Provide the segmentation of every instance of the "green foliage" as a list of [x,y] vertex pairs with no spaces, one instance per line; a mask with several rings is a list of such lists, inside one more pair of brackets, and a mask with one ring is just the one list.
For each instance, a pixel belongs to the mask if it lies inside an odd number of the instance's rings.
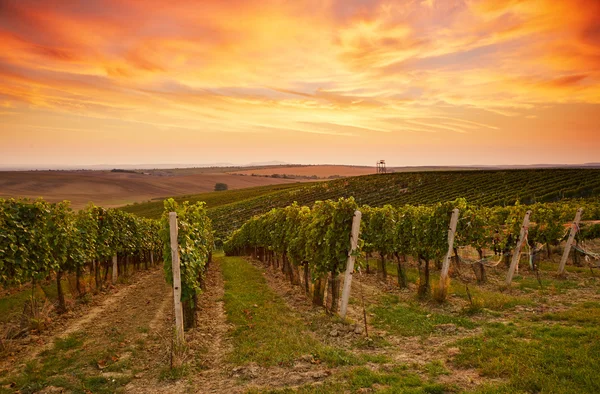
[[67,201],[52,204],[39,199],[34,201],[25,199],[0,199],[0,285],[17,285],[30,280],[40,280],[55,272],[72,272],[90,262],[106,260],[117,253],[133,254],[140,251],[157,250],[160,246],[156,221],[145,219],[120,211],[111,209],[107,210],[91,205],[77,213],[72,211]]
[[263,215],[252,218],[233,234],[224,245],[224,252],[229,255],[238,255],[248,248],[263,247],[281,254],[288,254],[292,263],[297,265],[304,261],[308,262],[315,278],[324,276],[329,273],[339,274],[345,268],[345,264],[348,257],[352,220],[357,207],[353,198],[335,201],[318,201],[312,209],[293,204],[286,208],[276,208]]
[[[206,208],[210,211],[215,208],[225,205],[233,204],[244,201],[271,194],[275,194],[287,190],[292,190],[312,184],[313,183],[301,183],[291,183],[262,186],[224,191],[200,193],[200,194],[176,196],[172,198],[180,205],[185,201],[189,201],[192,205],[200,201],[206,203]],[[164,209],[164,204],[162,198],[157,201],[151,201],[130,205],[120,208],[123,211],[147,218],[156,219],[160,219]],[[208,215],[213,219],[212,215]]]
[[[373,208],[365,205],[360,208],[362,215],[360,239],[358,253],[378,253],[382,257],[393,255],[398,259],[399,285],[406,286],[406,271],[402,266],[402,256],[412,255],[420,264],[419,295],[427,297],[430,291],[429,262],[442,260],[448,249],[448,230],[452,211],[457,208],[460,214],[455,236],[455,247],[473,246],[478,252],[481,258],[485,258],[483,248],[491,249],[493,245],[507,249],[514,247],[519,236],[525,211],[532,210],[532,219],[529,228],[529,241],[555,245],[564,237],[570,218],[574,217],[578,204],[593,214],[600,204],[592,202],[576,204],[567,202],[535,204],[529,207],[519,204],[509,207],[486,207],[473,205],[462,199],[426,206],[405,206],[398,208],[387,205],[381,208]],[[302,207],[295,203],[285,208],[275,208],[265,214],[254,217],[231,235],[224,245],[224,251],[229,255],[249,254],[249,250],[260,247],[288,256],[293,264],[298,265],[302,262],[308,262],[313,279],[322,278],[329,273],[336,275],[343,271],[348,254],[350,233],[353,214],[357,207],[354,198],[335,200],[317,201],[312,208]],[[596,226],[591,226],[588,234],[595,234]],[[479,280],[484,281],[485,276],[482,268]]]
[[195,295],[201,293],[201,280],[213,249],[213,238],[210,219],[206,215],[206,211],[202,202],[191,204],[184,202],[181,206],[172,199],[164,200],[164,211],[160,226],[160,235],[164,245],[163,251],[164,261],[164,268],[167,281],[171,284],[173,283],[172,262],[170,239],[169,212],[176,212],[178,225],[178,242],[180,262],[182,294],[181,301],[193,301]]
[[577,238],[580,240],[585,240],[596,239],[600,238],[600,222],[599,223],[589,225],[583,224],[580,225],[581,232],[577,234]]
[[52,254],[52,249],[48,238],[47,229],[51,212],[51,205],[41,199],[33,201],[8,199],[10,200],[0,200],[0,243],[0,282],[5,285],[13,285],[34,279],[41,279],[47,276],[56,266]]
[[285,208],[286,214],[286,236],[288,240],[286,252],[288,257],[293,264],[298,265],[307,258],[306,251],[307,235],[308,237],[307,229],[310,218],[311,212],[308,207],[301,207],[295,203]]
[[377,252],[384,256],[392,253],[396,250],[394,241],[396,225],[398,218],[398,213],[392,206],[388,205],[381,208],[370,208],[367,206],[362,207],[360,211],[368,213],[361,218],[362,226],[361,238],[364,240],[364,247],[371,252]]
[[[177,201],[207,201],[208,215],[212,220],[217,237],[224,239],[253,216],[262,214],[273,208],[288,206],[295,201],[300,205],[312,206],[316,201],[353,197],[359,205],[367,204],[372,207],[413,205],[430,204],[464,198],[472,204],[489,207],[500,206],[510,207],[519,204],[549,203],[558,201],[580,205],[581,198],[598,200],[598,192],[589,193],[584,190],[596,190],[600,184],[600,170],[590,169],[544,169],[538,170],[444,171],[391,173],[339,179],[325,182],[278,185],[178,197]],[[147,217],[159,218],[163,209],[158,202],[150,202],[124,208],[128,211]],[[600,209],[585,210],[588,219],[600,219]],[[519,215],[522,223],[523,215]]]
[[308,227],[308,234],[306,247],[307,256],[313,255],[309,261],[312,269],[317,276],[322,276],[330,272],[336,275],[344,270],[348,255],[350,243],[350,236],[353,216],[357,206],[353,198],[347,199],[340,199],[336,202],[328,201],[320,201],[315,204],[312,211],[312,219]]

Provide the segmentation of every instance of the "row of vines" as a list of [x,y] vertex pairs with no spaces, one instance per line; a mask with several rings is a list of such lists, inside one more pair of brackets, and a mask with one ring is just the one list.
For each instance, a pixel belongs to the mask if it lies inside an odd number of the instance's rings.
[[178,219],[177,253],[180,259],[181,281],[181,297],[186,327],[194,326],[198,295],[205,286],[205,273],[211,258],[214,244],[211,223],[203,203],[179,205],[171,199],[164,202],[164,213],[161,221],[142,218],[116,209],[105,209],[92,204],[77,213],[71,209],[68,201],[57,203],[49,203],[43,200],[11,199],[0,199],[0,284],[5,287],[18,287],[31,281],[33,291],[37,283],[52,278],[56,279],[58,312],[64,312],[66,307],[62,280],[66,274],[75,276],[76,290],[79,296],[86,292],[81,288],[81,279],[84,274],[94,279],[96,290],[102,290],[108,283],[128,274],[131,269],[140,269],[143,264],[146,269],[155,263],[155,258],[162,254],[166,280],[173,285],[172,264],[172,252],[170,244],[169,212],[176,212]]
[[[374,207],[382,207],[387,204],[398,207],[405,205],[433,204],[440,201],[449,201],[459,198],[466,198],[470,203],[488,207],[563,201],[567,200],[596,198],[600,193],[600,169],[555,169],[529,170],[450,171],[408,172],[360,176],[315,183],[266,187],[220,192],[214,196],[200,195],[208,201],[208,215],[212,220],[216,238],[226,239],[232,232],[254,216],[265,213],[272,208],[287,206],[295,202],[301,205],[312,205],[314,201],[353,197],[358,204]],[[161,208],[159,201],[126,206],[126,211],[150,218],[160,218]],[[181,196],[176,201],[194,200],[195,196]]]
[[205,280],[206,272],[212,259],[212,255],[214,243],[211,220],[207,216],[204,202],[193,204],[186,202],[180,205],[172,199],[164,200],[164,209],[160,224],[160,237],[164,246],[163,250],[164,268],[167,281],[173,286],[172,255],[173,251],[171,247],[171,231],[168,213],[175,212],[177,217],[177,241],[179,257],[179,265],[181,273],[181,300],[183,312],[184,326],[188,330],[196,325],[196,312],[198,305],[198,296],[206,286]]
[[[307,292],[311,292],[315,304],[323,305],[325,288],[328,294],[326,307],[332,311],[338,311],[339,274],[344,270],[348,253],[352,219],[355,210],[359,208],[362,213],[359,253],[369,256],[378,255],[380,276],[387,276],[386,260],[392,259],[397,263],[398,286],[407,287],[405,268],[409,258],[419,266],[418,294],[424,296],[431,294],[430,271],[434,268],[441,268],[441,262],[448,250],[448,227],[453,209],[459,208],[460,216],[455,234],[454,253],[458,260],[460,248],[469,247],[475,249],[479,255],[473,266],[478,282],[486,282],[486,267],[507,260],[517,241],[525,212],[531,210],[531,226],[527,234],[527,243],[536,250],[544,246],[548,252],[568,235],[569,225],[579,207],[583,207],[585,220],[600,219],[600,204],[592,202],[539,203],[527,206],[489,207],[470,204],[464,199],[430,205],[393,207],[389,205],[379,208],[360,206],[351,198],[332,201],[318,201],[310,208],[295,203],[284,208],[276,208],[263,215],[253,217],[231,235],[224,245],[225,253],[231,255],[251,255],[281,268],[293,284],[302,284]],[[582,224],[577,240],[597,237],[600,224]]]
[[466,198],[470,203],[482,206],[509,206],[517,204],[533,204],[543,202],[554,202],[576,198],[588,198],[600,194],[600,170],[566,169],[550,170],[469,171],[461,172],[427,172],[384,174],[355,177],[319,183],[296,189],[286,190],[215,208],[209,210],[209,216],[213,219],[217,236],[222,237],[239,227],[254,215],[263,213],[273,207],[284,207],[296,201],[300,204],[309,205],[320,200],[354,197],[358,204],[374,207],[381,207],[388,204],[393,206],[431,204],[441,201],[449,201],[459,198]]
[[143,263],[147,269],[154,261],[154,255],[160,252],[162,244],[158,234],[158,221],[145,219],[118,210],[101,208],[91,204],[86,208],[77,212],[73,211],[67,201],[59,203],[49,203],[41,199],[36,200],[16,199],[0,199],[0,272],[0,284],[4,286],[18,286],[31,281],[33,289],[38,282],[55,275],[58,293],[58,312],[65,311],[65,301],[62,280],[65,274],[75,274],[77,291],[81,296],[84,292],[81,288],[80,278],[87,272],[94,278],[96,289],[101,290],[106,284],[116,262],[118,273],[113,273],[112,278],[125,275],[132,266],[138,270]]

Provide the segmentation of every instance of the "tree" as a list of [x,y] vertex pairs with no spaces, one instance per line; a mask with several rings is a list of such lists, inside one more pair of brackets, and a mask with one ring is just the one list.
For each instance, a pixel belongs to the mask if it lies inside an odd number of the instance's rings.
[[224,183],[216,183],[215,186],[214,191],[224,191],[228,190],[228,185]]

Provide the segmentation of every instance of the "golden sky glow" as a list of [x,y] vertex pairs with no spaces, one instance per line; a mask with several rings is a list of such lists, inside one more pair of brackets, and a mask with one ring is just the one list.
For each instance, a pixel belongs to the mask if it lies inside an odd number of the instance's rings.
[[242,163],[275,160],[298,163],[372,164],[383,157],[392,165],[571,163],[600,161],[600,0],[426,0],[416,1],[318,0],[155,0],[0,0],[0,165],[133,163]]

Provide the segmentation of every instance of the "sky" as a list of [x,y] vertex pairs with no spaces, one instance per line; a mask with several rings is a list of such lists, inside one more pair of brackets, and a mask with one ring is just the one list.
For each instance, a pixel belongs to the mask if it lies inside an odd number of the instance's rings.
[[329,163],[371,165],[383,158],[390,165],[442,165],[568,163],[600,162],[600,0],[409,0],[405,1],[355,0],[0,0],[0,165],[69,165],[167,163],[243,163],[277,160],[292,163],[312,164]]

